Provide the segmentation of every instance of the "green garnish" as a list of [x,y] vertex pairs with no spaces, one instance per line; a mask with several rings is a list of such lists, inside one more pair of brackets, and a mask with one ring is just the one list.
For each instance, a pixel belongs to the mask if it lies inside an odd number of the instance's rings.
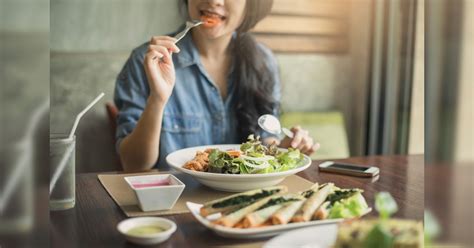
[[330,210],[329,218],[351,218],[361,216],[369,208],[364,198],[360,192],[356,192],[351,196],[334,202]]

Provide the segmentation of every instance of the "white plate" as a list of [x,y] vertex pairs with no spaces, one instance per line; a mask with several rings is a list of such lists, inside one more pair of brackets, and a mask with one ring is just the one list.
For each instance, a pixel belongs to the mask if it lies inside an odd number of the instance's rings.
[[[342,221],[344,219],[332,219],[315,221],[295,223],[291,223],[284,225],[277,225],[265,227],[253,228],[239,229],[241,228],[231,228],[213,224],[212,221],[217,219],[221,216],[220,213],[207,216],[208,217],[202,217],[200,214],[200,209],[203,205],[191,202],[186,202],[187,207],[195,218],[203,225],[217,234],[224,237],[247,239],[255,238],[268,237],[272,236],[291,230],[304,227],[313,226],[319,226],[326,225],[335,224]],[[370,212],[371,210],[370,207],[364,215]]]
[[195,171],[183,168],[183,165],[194,158],[197,151],[203,151],[209,148],[217,149],[225,151],[230,149],[239,150],[241,146],[238,144],[231,145],[212,145],[193,147],[179,150],[169,154],[166,158],[167,163],[173,168],[190,175],[203,184],[207,186],[218,190],[230,192],[240,192],[272,186],[277,184],[284,180],[284,178],[306,169],[311,165],[311,160],[308,156],[304,155],[304,159],[298,167],[287,171],[263,174],[224,174],[204,172]]
[[321,225],[310,227],[303,228],[298,230],[294,230],[278,236],[270,240],[264,244],[262,248],[283,248],[287,247],[296,248],[322,248],[331,247],[335,242],[337,237],[337,233],[338,229],[337,224],[330,224],[326,225]]

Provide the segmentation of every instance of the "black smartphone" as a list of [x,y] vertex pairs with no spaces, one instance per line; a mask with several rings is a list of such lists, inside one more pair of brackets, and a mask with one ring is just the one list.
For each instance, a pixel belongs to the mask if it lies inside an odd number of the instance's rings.
[[319,165],[319,170],[325,172],[329,172],[343,174],[352,176],[363,177],[374,177],[378,175],[379,173],[379,168],[378,168],[374,166],[364,166],[352,164],[335,162],[333,161],[327,161],[320,164]]

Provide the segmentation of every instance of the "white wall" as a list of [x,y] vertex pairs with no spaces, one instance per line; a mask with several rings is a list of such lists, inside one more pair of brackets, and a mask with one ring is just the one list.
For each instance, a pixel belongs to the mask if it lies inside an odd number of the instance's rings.
[[49,0],[0,0],[0,31],[7,32],[49,32]]
[[161,35],[175,31],[184,22],[178,10],[178,0],[51,0],[51,50],[55,52],[83,52],[98,51],[102,52],[107,51],[128,51],[148,40],[154,35]]

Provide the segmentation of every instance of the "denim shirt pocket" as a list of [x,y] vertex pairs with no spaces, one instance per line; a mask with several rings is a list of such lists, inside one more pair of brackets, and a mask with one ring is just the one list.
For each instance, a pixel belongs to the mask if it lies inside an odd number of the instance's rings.
[[165,113],[163,116],[162,129],[163,131],[171,133],[182,133],[180,134],[189,133],[196,133],[200,131],[203,124],[203,120],[202,116],[193,114],[169,114]]

